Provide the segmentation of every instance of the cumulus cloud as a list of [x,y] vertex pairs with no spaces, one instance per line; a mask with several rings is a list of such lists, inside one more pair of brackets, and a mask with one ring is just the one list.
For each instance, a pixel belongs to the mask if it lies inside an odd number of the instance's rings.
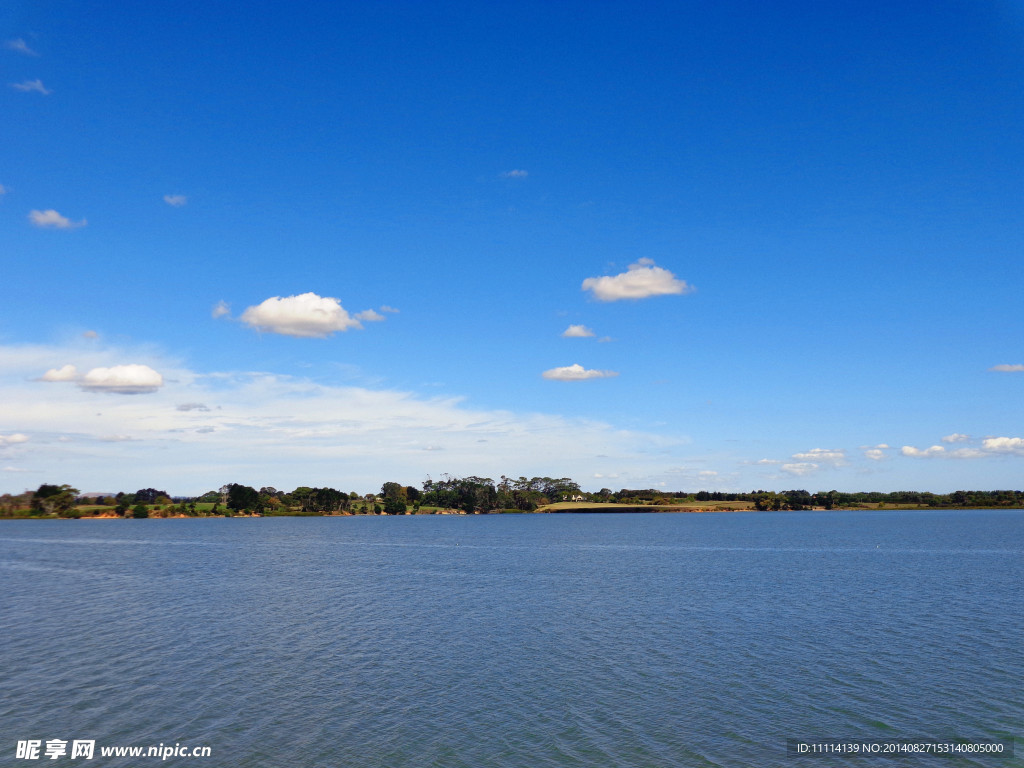
[[826,449],[816,448],[805,452],[793,454],[792,458],[802,462],[826,463],[835,466],[841,466],[846,464],[846,456],[845,451],[838,449]]
[[861,448],[864,452],[864,456],[869,459],[875,461],[881,461],[889,456],[884,452],[890,448],[889,444],[882,443],[875,446],[861,446]]
[[165,203],[173,207],[181,207],[187,204],[188,201],[187,196],[179,194],[168,194],[163,196],[163,199]]
[[162,375],[147,365],[137,364],[128,364],[109,367],[99,367],[91,369],[79,382],[79,386],[87,391],[123,394],[143,394],[155,392],[164,384]]
[[0,434],[0,446],[5,446],[23,443],[28,441],[28,436],[21,433],[16,433],[6,436]]
[[34,210],[30,211],[28,218],[33,225],[41,228],[60,229],[71,229],[85,226],[87,223],[86,218],[76,223],[52,209],[46,210]]
[[577,381],[601,378],[608,378],[618,376],[618,372],[614,371],[587,369],[577,363],[573,365],[553,368],[543,372],[542,375],[545,379],[561,381]]
[[384,316],[372,309],[367,309],[356,314],[355,318],[360,321],[369,322],[380,322],[385,320]]
[[626,299],[639,299],[662,295],[679,295],[692,293],[695,289],[684,281],[677,278],[669,271],[661,267],[657,267],[652,260],[644,258],[629,266],[627,271],[613,276],[589,277],[582,282],[582,290],[591,292],[596,299],[608,302]]
[[983,450],[987,452],[1005,454],[1024,455],[1024,438],[1014,437],[995,437],[984,439],[982,443]]
[[324,338],[340,331],[361,327],[360,322],[348,314],[337,298],[323,297],[311,292],[299,295],[269,298],[258,305],[249,307],[241,316],[242,321],[258,330],[296,337]]
[[942,442],[949,444],[952,443],[960,443],[970,441],[970,436],[962,433],[954,433],[949,435],[948,435],[941,438]]
[[18,52],[27,55],[37,57],[39,54],[30,47],[25,40],[21,38],[14,39],[5,41],[4,46],[6,49]]
[[53,91],[46,88],[40,79],[33,80],[28,80],[18,83],[11,83],[11,87],[22,92],[37,92],[43,95],[50,95]]
[[230,307],[228,303],[222,300],[212,307],[211,314],[212,318],[216,319],[230,315]]
[[992,367],[988,370],[998,372],[1024,372],[1024,364],[1000,364]]
[[763,458],[755,462],[756,465],[777,465],[783,463],[778,460]]
[[567,338],[583,338],[595,336],[595,333],[589,328],[584,325],[571,325],[560,335]]
[[78,377],[77,369],[75,365],[69,364],[59,368],[55,368],[46,371],[41,378],[42,381],[53,382],[58,382],[75,381]]
[[500,175],[504,178],[513,178],[517,179],[524,178],[528,177],[528,171],[520,169],[515,169],[508,171],[504,172]]

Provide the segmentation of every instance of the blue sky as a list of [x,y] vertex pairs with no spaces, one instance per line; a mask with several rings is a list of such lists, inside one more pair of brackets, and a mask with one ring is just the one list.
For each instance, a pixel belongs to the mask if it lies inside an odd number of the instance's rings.
[[1007,2],[851,3],[337,3],[309,9],[281,3],[121,4],[13,2],[1,10],[0,174],[0,492],[63,481],[89,492],[152,486],[187,495],[232,482],[289,489],[301,484],[370,492],[390,480],[419,485],[427,475],[570,475],[585,488],[931,490],[1020,488],[1024,456],[1022,313],[1024,5]]

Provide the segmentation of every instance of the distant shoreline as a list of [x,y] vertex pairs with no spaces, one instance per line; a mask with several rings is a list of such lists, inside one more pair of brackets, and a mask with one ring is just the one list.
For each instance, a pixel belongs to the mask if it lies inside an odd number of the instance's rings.
[[801,510],[755,510],[753,506],[745,507],[724,505],[718,506],[699,505],[639,505],[597,504],[582,502],[563,502],[528,511],[522,510],[500,510],[468,513],[461,510],[451,509],[390,515],[381,513],[355,514],[349,512],[292,515],[284,514],[233,514],[228,516],[211,514],[191,515],[180,514],[143,518],[136,518],[108,513],[66,518],[53,515],[0,515],[0,521],[29,520],[59,520],[64,519],[85,520],[182,519],[222,519],[226,517],[252,519],[263,518],[314,517],[390,517],[413,516],[421,517],[438,516],[492,516],[512,514],[530,515],[547,514],[704,514],[750,512],[768,515],[791,511],[816,512],[919,511],[1008,510],[1024,510],[1024,506],[1000,506],[982,507],[978,506],[938,507],[907,505],[896,505],[823,508],[811,507]]

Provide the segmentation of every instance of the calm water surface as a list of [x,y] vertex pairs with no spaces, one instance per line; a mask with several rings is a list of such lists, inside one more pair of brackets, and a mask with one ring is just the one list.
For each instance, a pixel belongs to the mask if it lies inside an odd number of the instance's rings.
[[[160,759],[16,760],[17,740],[94,739],[98,745],[210,745],[212,758],[167,760],[168,765],[528,768],[575,766],[1024,765],[1024,513],[1020,512],[941,512],[778,513],[83,521],[0,522],[0,765],[157,765]],[[906,760],[786,758],[786,738],[1017,738],[1017,757],[1003,760],[915,758]]]

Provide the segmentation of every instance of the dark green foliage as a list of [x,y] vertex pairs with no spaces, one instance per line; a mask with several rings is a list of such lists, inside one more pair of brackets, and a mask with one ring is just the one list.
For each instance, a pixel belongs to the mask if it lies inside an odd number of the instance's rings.
[[75,503],[78,490],[66,484],[60,485],[42,484],[34,493],[30,505],[33,511],[45,514],[56,514],[62,517],[68,516]]
[[252,511],[259,511],[257,508],[259,504],[259,494],[254,488],[238,484],[229,484],[227,487],[227,495],[226,508],[237,512],[245,510]]
[[141,503],[137,503],[132,510],[132,517],[136,519],[141,519],[148,518],[149,514],[148,509],[146,505]]
[[158,498],[163,497],[169,498],[169,494],[165,491],[162,491],[151,488],[137,490],[134,496],[135,503],[136,502],[151,504],[156,502]]
[[401,499],[392,497],[385,499],[383,509],[384,513],[390,515],[403,515],[407,510],[406,502]]

